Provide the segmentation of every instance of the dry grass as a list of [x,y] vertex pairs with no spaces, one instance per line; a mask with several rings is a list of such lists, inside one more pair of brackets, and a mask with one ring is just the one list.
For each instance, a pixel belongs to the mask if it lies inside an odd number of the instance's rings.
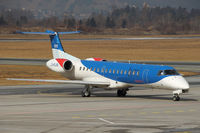
[[[47,83],[37,82],[31,82],[15,81],[11,81],[5,79],[7,78],[19,78],[42,79],[67,79],[56,73],[51,71],[47,68],[44,66],[29,66],[11,65],[0,65],[0,85],[20,85],[37,84],[47,84]],[[53,84],[51,83],[49,83],[49,84]]]
[[[79,57],[83,59],[89,57],[101,57],[105,59],[112,60],[147,60],[182,61],[200,61],[200,39],[186,39],[182,40],[178,39],[176,40],[132,40],[110,41],[64,41],[63,44],[66,51],[75,56]],[[9,58],[7,57],[16,58],[52,58],[51,48],[49,42],[28,42],[0,42],[0,58]]]

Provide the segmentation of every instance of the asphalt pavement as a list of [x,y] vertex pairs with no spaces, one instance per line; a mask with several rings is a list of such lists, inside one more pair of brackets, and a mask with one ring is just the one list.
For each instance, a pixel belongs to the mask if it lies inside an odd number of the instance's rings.
[[83,86],[79,85],[67,85],[63,84],[45,85],[35,85],[13,86],[0,86],[0,132],[7,133],[20,133],[24,132],[33,133],[59,133],[63,132],[74,133],[103,133],[101,132],[110,133],[129,133],[133,132],[148,133],[154,132],[167,133],[175,133],[179,132],[183,133],[188,132],[195,133],[199,133],[200,129],[200,119],[199,115],[200,111],[200,77],[186,77],[190,84],[190,93],[181,95],[181,101],[176,102],[172,101],[172,92],[168,90],[162,90],[137,87],[131,89],[128,93],[127,97],[116,97],[116,91],[107,91],[100,89],[93,90],[93,95],[90,97],[81,97],[80,94]]

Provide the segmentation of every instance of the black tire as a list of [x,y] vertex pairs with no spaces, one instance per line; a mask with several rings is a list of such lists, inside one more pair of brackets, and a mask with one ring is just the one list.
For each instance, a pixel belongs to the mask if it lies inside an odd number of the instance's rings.
[[91,96],[91,92],[87,91],[86,97],[90,97]]
[[83,90],[82,93],[82,97],[90,97],[91,93],[91,92],[87,90]]
[[117,96],[120,97],[122,96],[122,90],[117,90]]
[[181,98],[177,95],[174,95],[173,97],[173,101],[179,101],[180,99]]
[[180,97],[178,95],[176,101],[179,101],[180,99]]
[[125,97],[127,93],[127,91],[126,90],[122,90],[122,96]]
[[127,91],[125,90],[117,90],[117,96],[120,97],[125,97],[127,93]]
[[84,93],[82,93],[82,97],[85,97]]

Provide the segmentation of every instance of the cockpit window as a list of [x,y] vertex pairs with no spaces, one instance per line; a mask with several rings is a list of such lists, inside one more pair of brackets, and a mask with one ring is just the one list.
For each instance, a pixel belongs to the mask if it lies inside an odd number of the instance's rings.
[[175,70],[162,70],[160,71],[159,71],[158,75],[161,75],[159,76],[164,75],[179,75],[179,73]]

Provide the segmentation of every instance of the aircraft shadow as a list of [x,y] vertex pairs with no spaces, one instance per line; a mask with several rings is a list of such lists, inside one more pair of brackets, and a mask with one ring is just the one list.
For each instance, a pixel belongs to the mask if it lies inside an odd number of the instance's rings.
[[[133,96],[129,95],[128,95],[124,97],[119,97],[121,98],[125,98],[123,99],[127,98],[131,98],[144,99],[159,100],[172,100],[172,95],[166,94],[159,94],[157,95],[131,95]],[[112,93],[92,93],[92,96],[99,97],[117,97],[116,94]],[[184,96],[180,96],[182,102],[183,101],[198,101],[197,99],[189,98],[185,98]]]
[[[71,95],[77,95],[77,97],[81,96],[81,94],[82,88],[77,87],[67,88],[68,89],[61,87],[62,88],[56,87],[51,87],[40,89],[42,88],[34,88],[26,87],[28,88],[18,89],[13,89],[11,93],[10,90],[6,91],[9,95],[10,93],[13,94],[34,94],[38,93],[38,90],[41,93],[65,93]],[[129,95],[129,94],[125,97],[118,97],[120,98],[124,98],[124,99],[128,98],[143,99],[160,100],[172,100],[172,95],[170,94],[166,94],[148,95]],[[114,98],[112,97],[117,97],[116,92],[117,91],[102,91],[102,89],[94,89],[91,96],[94,97],[109,97]],[[181,97],[181,101],[198,101],[198,100],[191,98],[187,98],[183,96],[179,96]],[[1,91],[4,95],[6,93],[4,91],[8,89],[5,89]],[[1,96],[1,92],[0,90],[0,94]]]

